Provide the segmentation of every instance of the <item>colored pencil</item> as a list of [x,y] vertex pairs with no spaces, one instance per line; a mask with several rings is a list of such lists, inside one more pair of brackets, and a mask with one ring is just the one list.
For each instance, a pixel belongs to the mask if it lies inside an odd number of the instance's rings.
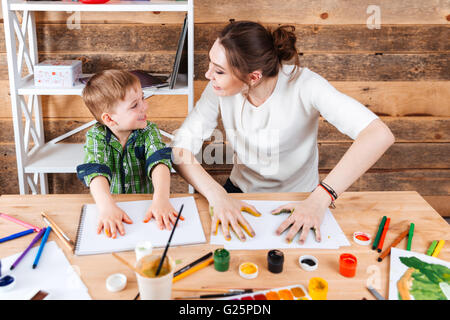
[[45,227],[38,232],[38,233],[29,245],[25,250],[18,258],[13,264],[10,268],[10,270],[13,270],[19,263],[23,258],[29,251],[37,241],[41,238],[45,231]]
[[254,290],[252,289],[236,289],[216,288],[206,288],[208,289],[202,288],[172,288],[172,291],[176,291],[193,292],[206,292],[225,293],[234,292],[245,293],[245,290]]
[[175,230],[177,226],[179,220],[184,207],[184,204],[182,204],[178,215],[173,228],[170,235],[164,251],[159,263],[157,270],[155,274],[157,276],[158,276],[160,272],[164,261],[167,254],[168,249]]
[[367,286],[367,288],[372,295],[378,300],[385,300],[385,298],[376,290],[372,287],[371,286]]
[[439,254],[445,243],[445,240],[439,240],[439,241],[432,255],[432,257],[437,257]]
[[196,260],[184,267],[175,272],[173,276],[175,277],[185,272],[191,268],[207,259],[212,256],[213,252],[209,252],[200,258]]
[[41,231],[41,228],[35,226],[25,222],[13,217],[3,213],[0,213],[0,217],[2,217],[6,219],[16,223],[25,227],[33,229],[37,232]]
[[0,239],[0,243],[15,239],[29,234],[35,232],[35,230],[33,229],[27,229],[29,230],[22,231]]
[[74,245],[73,241],[70,240],[70,243],[66,240],[64,236],[59,232],[57,228],[55,228],[55,224],[50,222],[46,217],[43,217],[43,219],[48,226],[52,227],[52,228],[54,232],[57,236],[69,250],[70,251],[72,252],[74,249]]
[[198,296],[186,297],[175,297],[175,300],[184,299],[195,299],[214,298],[228,297],[230,296],[239,295],[245,293],[252,293],[253,291],[252,289],[248,289],[243,292],[233,292],[214,294],[207,294]]
[[49,235],[51,231],[52,230],[50,226],[48,226],[42,238],[41,243],[38,250],[37,254],[33,263],[32,268],[34,269],[36,268],[38,264],[42,253],[45,245],[47,241]]
[[74,246],[75,244],[62,230],[45,212],[41,212],[41,216],[45,219],[43,220],[50,225],[54,231],[58,231],[66,241],[70,243],[70,245]]
[[413,240],[414,226],[415,226],[414,223],[410,223],[410,229],[408,235],[407,249],[405,249],[409,251],[411,250],[412,238]]
[[377,248],[378,244],[379,241],[384,227],[385,222],[387,218],[388,217],[384,216],[383,217],[379,225],[378,230],[376,236],[372,245],[372,250],[375,250]]
[[44,298],[48,296],[48,293],[44,291],[40,290],[36,293],[36,294],[31,297],[30,300],[44,300]]
[[380,240],[377,247],[377,251],[380,252],[382,251],[383,246],[386,234],[388,230],[390,221],[390,218],[387,218],[384,226],[382,234],[380,238]]
[[191,268],[185,272],[173,278],[173,283],[180,280],[189,275],[197,271],[206,267],[214,262],[214,260],[212,257],[207,260]]
[[438,243],[438,241],[436,240],[434,240],[427,251],[426,254],[427,255],[431,256],[433,253]]
[[384,250],[378,258],[378,262],[381,262],[386,256],[390,254],[391,248],[394,247],[400,243],[402,239],[406,237],[407,236],[409,232],[409,227],[408,229],[401,233],[393,242],[389,247]]

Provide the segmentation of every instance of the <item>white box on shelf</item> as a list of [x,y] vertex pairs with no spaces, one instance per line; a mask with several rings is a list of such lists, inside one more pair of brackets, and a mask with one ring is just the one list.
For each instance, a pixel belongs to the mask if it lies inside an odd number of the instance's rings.
[[34,66],[34,83],[36,87],[68,88],[74,87],[78,79],[82,72],[82,65],[81,61],[77,60],[46,60]]

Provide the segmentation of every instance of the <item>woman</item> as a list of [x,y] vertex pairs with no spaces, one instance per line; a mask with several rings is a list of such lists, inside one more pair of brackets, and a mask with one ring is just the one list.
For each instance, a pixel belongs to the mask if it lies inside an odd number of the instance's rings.
[[[295,45],[296,39],[291,26],[282,26],[271,32],[258,23],[243,21],[229,24],[220,34],[209,52],[209,68],[205,75],[210,81],[196,105],[176,134],[172,145],[174,166],[181,176],[206,198],[213,209],[212,226],[216,226],[220,220],[224,238],[230,239],[229,224],[243,241],[245,237],[240,225],[253,237],[254,231],[240,212],[245,207],[256,208],[229,196],[227,192],[311,192],[307,199],[277,208],[273,213],[286,209],[293,212],[277,229],[275,233],[280,234],[291,226],[285,238],[289,243],[302,227],[299,242],[303,244],[311,228],[315,229],[316,241],[321,241],[320,227],[326,210],[336,198],[376,162],[394,142],[394,137],[386,125],[373,113],[355,100],[339,92],[320,76],[307,68],[301,68]],[[234,164],[230,177],[224,187],[220,186],[202,167],[194,157],[200,150],[204,140],[209,138],[217,125],[219,114],[226,130],[227,140],[235,154]],[[318,122],[320,115],[339,130],[355,140],[335,167],[319,185],[317,136]]]

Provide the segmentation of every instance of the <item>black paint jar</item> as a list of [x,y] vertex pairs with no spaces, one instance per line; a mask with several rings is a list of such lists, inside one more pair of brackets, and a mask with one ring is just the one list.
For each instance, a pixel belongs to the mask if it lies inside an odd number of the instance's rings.
[[273,273],[281,273],[283,269],[284,259],[284,255],[282,251],[274,249],[276,250],[271,250],[269,251],[267,256],[268,266],[269,271]]

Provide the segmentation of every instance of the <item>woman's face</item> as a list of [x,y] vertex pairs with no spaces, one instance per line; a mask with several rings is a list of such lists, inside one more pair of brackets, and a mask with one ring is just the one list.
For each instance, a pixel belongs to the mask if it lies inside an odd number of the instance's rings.
[[234,75],[231,68],[228,63],[226,57],[225,50],[218,40],[216,40],[211,49],[209,53],[209,66],[208,70],[205,74],[206,78],[211,81],[215,94],[219,96],[229,96],[234,95],[240,92],[245,88],[245,84]]

